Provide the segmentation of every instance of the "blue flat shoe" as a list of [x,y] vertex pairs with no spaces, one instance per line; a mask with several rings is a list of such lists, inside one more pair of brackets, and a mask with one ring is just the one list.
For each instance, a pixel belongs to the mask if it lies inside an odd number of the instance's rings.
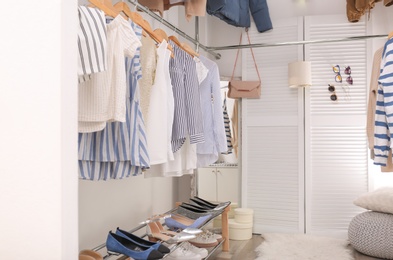
[[136,260],[150,260],[161,259],[164,255],[152,247],[148,247],[135,244],[134,242],[128,239],[118,235],[110,231],[107,237],[106,246],[108,252],[113,252],[122,254],[130,257]]
[[116,234],[132,241],[136,244],[141,246],[150,247],[151,247],[160,252],[164,254],[166,254],[170,252],[170,249],[160,243],[156,243],[148,241],[121,229],[117,228],[116,230]]
[[187,233],[186,229],[191,228],[197,229],[202,226],[205,222],[211,218],[211,217],[210,213],[209,215],[203,216],[200,217],[195,220],[191,219],[187,219],[183,221],[182,218],[176,218],[175,216],[168,218],[165,219],[165,222],[166,226],[172,230],[183,230]]

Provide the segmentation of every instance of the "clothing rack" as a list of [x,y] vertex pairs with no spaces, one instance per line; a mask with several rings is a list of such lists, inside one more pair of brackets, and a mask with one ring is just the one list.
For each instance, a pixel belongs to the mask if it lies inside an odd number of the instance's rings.
[[[201,48],[211,54],[217,59],[221,59],[221,54],[215,52],[199,42],[199,36],[196,36],[197,39],[195,39],[190,36],[172,24],[161,17],[155,13],[151,11],[146,7],[138,3],[137,0],[128,0],[128,1],[139,9],[146,13],[156,20],[163,24],[177,33],[184,38],[188,40],[196,45],[197,49]],[[196,26],[196,30],[200,30],[199,29],[198,22],[197,20]]]
[[224,50],[239,49],[250,48],[269,47],[273,47],[295,45],[317,44],[333,42],[338,42],[360,40],[365,40],[375,38],[384,38],[388,37],[388,34],[371,35],[340,38],[330,39],[312,40],[304,41],[297,41],[274,43],[265,43],[247,44],[241,45],[219,46],[218,47],[206,46],[199,42],[199,20],[196,16],[196,22],[195,26],[196,34],[195,38],[193,38],[181,30],[155,13],[151,11],[146,7],[138,3],[137,0],[127,0],[132,4],[158,21],[174,31],[184,38],[195,44],[197,52],[198,52],[200,48],[206,51],[211,54],[217,59],[221,59],[221,54],[213,51]]

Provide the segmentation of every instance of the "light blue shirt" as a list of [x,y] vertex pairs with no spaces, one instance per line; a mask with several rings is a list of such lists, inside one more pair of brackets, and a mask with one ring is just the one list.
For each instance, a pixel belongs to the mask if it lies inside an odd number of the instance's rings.
[[201,83],[199,87],[200,93],[200,97],[203,119],[205,143],[197,143],[197,166],[202,167],[207,166],[217,161],[219,154],[220,154],[228,151],[224,122],[223,111],[221,103],[220,78],[218,67],[216,63],[203,56],[199,56],[200,59],[203,64],[209,71],[207,76]]

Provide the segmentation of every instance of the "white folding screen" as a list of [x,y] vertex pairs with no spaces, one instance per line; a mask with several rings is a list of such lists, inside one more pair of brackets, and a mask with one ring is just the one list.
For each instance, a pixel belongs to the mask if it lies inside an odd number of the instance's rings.
[[[253,48],[262,79],[262,95],[260,99],[243,99],[242,105],[242,206],[254,208],[254,232],[280,231],[285,232],[304,232],[304,161],[303,152],[304,148],[303,109],[303,94],[302,90],[288,88],[288,63],[303,59],[302,47],[296,46],[286,46],[284,47],[275,47]],[[274,30],[261,34],[254,30],[249,32],[252,43],[268,43],[303,40],[303,18],[293,18],[282,21],[275,21]],[[250,50],[245,48],[242,52],[242,74],[244,80],[256,80],[257,76]]]
[[[307,45],[305,49],[305,59],[312,62],[312,74],[313,86],[306,91],[305,106],[306,137],[305,142],[306,156],[306,233],[319,234],[346,237],[349,222],[361,209],[353,205],[353,200],[360,194],[368,191],[368,164],[366,130],[367,74],[367,43],[364,39],[359,41],[353,41]],[[366,22],[348,23],[345,16],[318,16],[305,18],[305,40],[331,39],[363,35],[367,34]],[[342,83],[336,82],[332,66],[340,65],[340,72],[342,76]],[[330,97],[331,93],[328,89],[328,84],[334,85],[338,101],[332,101]],[[350,66],[353,85],[347,84],[346,80],[348,76],[344,72],[346,66]]]
[[[242,206],[254,208],[254,232],[295,232],[342,237],[346,237],[349,222],[361,209],[353,205],[353,200],[359,195],[368,191],[368,165],[366,135],[367,67],[368,46],[366,41],[342,42],[293,46],[267,47],[254,49],[262,80],[262,99],[243,99],[242,104]],[[273,31],[261,34],[251,29],[250,34],[252,43],[264,43],[327,39],[333,39],[367,34],[367,27],[364,21],[353,24],[347,22],[346,16],[330,16],[307,17],[276,22]],[[300,89],[289,89],[287,81],[287,67],[289,62],[303,60],[311,61],[313,85],[304,92]],[[243,49],[243,80],[257,80],[251,53],[248,49]],[[335,74],[331,68],[339,64],[343,80],[342,84],[335,82]],[[350,66],[353,85],[346,84],[345,66]],[[338,101],[331,101],[328,84],[334,85]]]

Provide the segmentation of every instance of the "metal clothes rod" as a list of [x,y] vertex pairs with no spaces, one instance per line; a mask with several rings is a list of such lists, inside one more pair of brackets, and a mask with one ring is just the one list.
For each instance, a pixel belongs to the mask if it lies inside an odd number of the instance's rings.
[[151,11],[146,7],[140,4],[135,0],[129,0],[127,1],[136,6],[141,10],[148,14],[156,20],[160,22],[197,46],[204,50],[213,55],[217,59],[221,59],[221,54],[213,51],[223,50],[240,49],[248,48],[271,47],[285,46],[296,45],[317,44],[335,42],[351,41],[360,40],[365,40],[375,38],[384,38],[389,36],[386,34],[380,35],[376,35],[358,36],[341,38],[329,39],[314,40],[300,41],[296,41],[276,43],[262,43],[239,45],[221,46],[215,47],[205,46],[199,42],[199,36],[198,39],[194,39],[184,32],[179,29],[175,26],[161,17],[155,13]]
[[173,30],[184,38],[190,41],[214,56],[217,60],[221,58],[221,54],[217,53],[216,53],[212,50],[210,50],[205,46],[198,41],[188,35],[169,22],[164,19],[155,13],[151,11],[146,7],[140,4],[135,0],[128,0],[129,2],[137,7],[141,10],[148,14],[156,20],[160,22],[168,27]]
[[376,35],[360,36],[348,37],[344,38],[328,39],[315,40],[301,41],[286,42],[276,43],[266,43],[239,45],[224,46],[216,47],[207,47],[208,50],[222,50],[239,49],[248,48],[269,47],[285,46],[292,45],[299,45],[325,43],[334,42],[351,41],[358,40],[362,40],[374,38],[384,38],[389,36],[385,34],[383,35]]

